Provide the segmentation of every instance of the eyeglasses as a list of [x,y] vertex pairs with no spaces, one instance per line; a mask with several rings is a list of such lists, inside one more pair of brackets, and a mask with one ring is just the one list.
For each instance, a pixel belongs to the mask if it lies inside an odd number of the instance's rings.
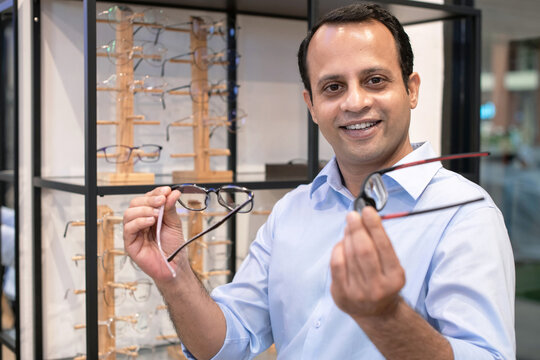
[[[103,287],[98,289],[98,293],[103,293],[104,298],[106,305],[121,305],[127,296],[128,295],[132,297],[137,302],[144,302],[149,300],[151,293],[152,282],[147,277],[130,282],[109,282]],[[86,289],[67,289],[63,298],[66,300],[72,301],[73,297],[70,295],[81,295],[86,293]]]
[[[181,31],[183,30],[187,32],[193,33],[197,39],[202,40],[209,40],[215,35],[220,35],[225,42],[227,33],[226,24],[225,20],[221,20],[215,21],[211,17],[207,16],[192,16],[192,21],[180,23],[165,27],[166,30],[174,30]],[[191,25],[191,30],[183,29],[178,28],[186,25]],[[231,35],[236,36],[236,29],[230,29]]]
[[120,283],[114,282],[108,282],[106,285],[104,295],[105,302],[109,305],[113,304],[118,305],[122,304],[128,294],[137,302],[145,302],[150,298],[152,283],[149,279],[144,278],[131,282]]
[[156,238],[158,246],[167,265],[174,277],[175,273],[169,263],[182,249],[194,241],[220,226],[236,213],[246,213],[251,211],[253,207],[253,201],[254,195],[252,191],[246,188],[232,185],[228,185],[222,186],[216,189],[213,188],[207,189],[194,184],[173,185],[172,190],[179,190],[181,194],[178,201],[185,209],[196,211],[201,211],[206,209],[209,201],[209,195],[212,191],[217,195],[219,204],[230,211],[222,219],[185,242],[170,255],[167,258],[162,250],[160,236],[164,206],[160,208],[156,229]]
[[[168,84],[163,78],[147,75],[138,77],[132,81],[128,82],[126,73],[120,73],[116,74],[113,74],[106,79],[97,83],[96,91],[121,91],[127,89],[134,93],[142,92],[145,93],[156,93],[161,94],[165,89]],[[126,88],[120,88],[123,84]]]
[[[229,132],[234,133],[242,128],[246,121],[247,115],[243,109],[237,109],[232,112],[232,117],[230,121],[227,115],[217,115],[215,111],[209,111],[208,116],[203,117],[202,121],[205,126],[211,126],[212,128],[209,134],[210,138],[215,130],[220,127],[225,127]],[[170,141],[170,127],[194,127],[195,123],[192,121],[197,118],[199,114],[195,114],[177,120],[167,125],[166,130],[166,140]],[[191,120],[191,122],[187,121]]]
[[98,158],[105,158],[106,161],[110,163],[123,163],[128,162],[133,154],[136,155],[136,161],[139,160],[142,162],[156,162],[159,160],[162,146],[153,144],[143,144],[145,145],[138,146],[114,145],[107,146],[97,149],[97,153]]
[[[167,62],[173,63],[194,64],[201,70],[206,70],[214,65],[228,65],[231,58],[234,59],[235,66],[238,66],[240,57],[233,49],[226,49],[219,52],[214,51],[208,47],[198,47],[194,51],[174,56],[163,61],[161,72],[161,76],[164,76],[165,70],[165,66]],[[190,55],[191,59],[184,59]]]
[[[168,50],[164,45],[158,42],[148,41],[129,41],[126,39],[115,39],[104,45],[97,47],[97,57],[107,57],[112,64],[119,65],[126,64],[134,59],[146,60],[151,66],[161,66],[163,60]],[[136,69],[141,62],[137,62],[134,68]]]
[[[354,209],[359,212],[366,206],[374,207],[378,211],[382,211],[388,200],[389,194],[383,180],[382,175],[392,171],[433,162],[460,159],[488,156],[490,152],[477,152],[475,153],[467,153],[451,155],[427,159],[399,165],[376,171],[367,176],[362,186],[360,195],[354,200]],[[391,219],[437,211],[481,201],[485,197],[478,197],[478,198],[428,209],[390,214],[381,216],[382,220]]]
[[65,238],[67,237],[67,233],[70,226],[75,227],[85,226],[85,220],[71,220],[67,222],[64,229],[63,237]]
[[[224,101],[226,101],[229,94],[229,84],[225,81],[221,81],[212,85],[208,80],[194,80],[189,84],[176,87],[165,91],[161,96],[161,100],[163,109],[167,109],[164,98],[164,94],[177,95],[190,95],[191,99],[193,103],[200,104],[208,101],[213,96],[217,95]],[[238,93],[238,85],[234,85],[232,90],[235,95]]]
[[[107,271],[112,270],[117,271],[121,271],[124,267],[127,262],[128,257],[131,263],[135,270],[140,271],[140,269],[127,254],[123,249],[111,249],[109,250],[105,250],[102,255],[98,255],[98,262],[101,263],[103,270]],[[77,267],[80,261],[85,261],[87,257],[83,254],[75,254],[72,259]]]
[[[121,336],[127,333],[128,330],[131,329],[140,334],[148,333],[150,326],[150,318],[149,314],[143,312],[125,316],[116,316],[103,320],[98,321],[98,326],[106,326],[108,331],[109,336],[114,339],[117,336]],[[75,330],[83,329],[87,328],[85,324],[78,324],[74,326]]]
[[129,24],[141,25],[135,32],[136,32],[142,27],[146,27],[149,31],[154,32],[160,31],[167,20],[164,10],[160,9],[150,8],[146,9],[141,12],[135,13],[129,6],[122,5],[118,6],[113,6],[104,11],[97,13],[97,22],[107,22],[114,30],[126,30]]

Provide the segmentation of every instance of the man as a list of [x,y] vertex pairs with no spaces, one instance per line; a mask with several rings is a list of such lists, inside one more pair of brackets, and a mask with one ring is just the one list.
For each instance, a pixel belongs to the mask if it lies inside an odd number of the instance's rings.
[[124,217],[124,238],[127,252],[155,281],[169,307],[170,313],[184,346],[196,359],[250,359],[275,342],[279,358],[288,359],[505,359],[515,357],[513,322],[514,274],[512,252],[501,215],[487,194],[476,185],[434,163],[388,173],[383,177],[391,195],[384,212],[388,213],[439,206],[483,194],[486,201],[414,217],[383,221],[373,208],[365,207],[360,214],[350,210],[366,176],[377,169],[435,156],[429,144],[411,144],[408,135],[411,109],[416,107],[420,82],[419,74],[412,72],[413,57],[408,38],[397,20],[379,6],[358,4],[335,10],[327,15],[313,28],[299,48],[299,66],[305,87],[304,98],[314,120],[335,151],[335,156],[311,184],[294,189],[276,204],[267,222],[260,230],[233,282],[218,288],[208,296],[189,267],[185,252],[181,252],[173,261],[179,276],[172,278],[154,242],[157,208],[165,203],[165,216],[161,239],[165,253],[169,253],[184,239],[174,205],[180,194],[164,186],[133,200]]

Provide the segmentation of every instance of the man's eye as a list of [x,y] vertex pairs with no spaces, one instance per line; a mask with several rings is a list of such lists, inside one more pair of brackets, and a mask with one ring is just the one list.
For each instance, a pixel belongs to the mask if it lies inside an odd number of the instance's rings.
[[368,83],[373,84],[371,85],[376,85],[380,84],[385,80],[381,77],[373,77],[369,79]]
[[325,89],[326,91],[331,92],[335,92],[339,91],[341,87],[340,86],[339,84],[331,84],[325,87]]

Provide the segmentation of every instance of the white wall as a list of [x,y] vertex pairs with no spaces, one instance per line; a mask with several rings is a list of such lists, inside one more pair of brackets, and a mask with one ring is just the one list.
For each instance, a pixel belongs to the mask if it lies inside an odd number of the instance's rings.
[[[242,56],[238,73],[240,87],[239,104],[248,114],[246,126],[238,135],[238,156],[239,170],[245,172],[262,172],[265,163],[284,162],[294,159],[307,159],[307,112],[301,96],[302,87],[296,64],[296,50],[306,31],[306,22],[239,15],[240,34],[237,47]],[[82,3],[70,1],[42,1],[42,109],[43,175],[48,176],[82,176],[84,169],[84,128]],[[21,321],[22,359],[33,358],[32,270],[31,147],[31,91],[30,66],[31,0],[19,0],[20,122],[21,166],[20,193],[21,223]],[[81,279],[69,258],[76,244],[65,242],[61,235],[66,221],[84,217],[84,208],[82,196],[44,190],[43,201],[43,260],[45,317],[47,329],[66,328],[70,323],[82,321],[80,310],[67,314],[63,309],[62,291],[75,286]],[[429,140],[439,152],[443,78],[442,23],[407,27],[416,56],[415,71],[419,72],[422,80],[419,107],[412,113],[411,140]],[[151,106],[139,110],[162,121],[160,126],[137,128],[136,143],[156,143],[165,145],[164,152],[159,164],[147,166],[136,164],[136,170],[163,173],[191,166],[189,161],[173,161],[168,155],[174,152],[188,151],[192,143],[186,130],[175,129],[174,140],[165,142],[165,127],[167,123],[190,113],[188,102],[178,99],[171,101],[167,111]],[[45,337],[45,353],[52,357],[83,350],[70,336],[54,340],[54,330]],[[106,94],[99,93],[98,118],[102,120],[114,117],[114,104]],[[98,129],[98,146],[114,143],[114,134],[104,126]],[[120,211],[126,206],[129,197],[108,197],[100,200]],[[167,79],[174,85],[189,82],[189,75],[177,65],[175,74]],[[179,36],[170,36],[162,39],[177,53],[187,45]],[[98,59],[98,81],[114,70],[106,59]],[[277,198],[271,191],[258,197],[265,200],[257,207],[266,211]],[[252,236],[255,224],[260,223],[258,218],[244,219],[238,224]],[[329,159],[332,155],[331,148],[320,135],[320,159]],[[98,35],[98,45],[112,38],[112,30],[101,26]],[[179,10],[169,10],[171,17],[187,19],[189,12]],[[226,133],[218,133],[213,141],[216,147],[224,146]],[[215,67],[210,75],[215,78],[224,77],[223,70]],[[212,162],[216,168],[223,168],[226,162],[222,159]],[[213,39],[214,50],[220,50],[219,39]],[[108,169],[103,160],[98,160],[100,169]],[[157,74],[155,69],[146,66],[145,71]],[[74,231],[72,240],[83,235]],[[247,240],[238,247],[245,251]],[[107,6],[103,3],[98,3],[99,9]]]

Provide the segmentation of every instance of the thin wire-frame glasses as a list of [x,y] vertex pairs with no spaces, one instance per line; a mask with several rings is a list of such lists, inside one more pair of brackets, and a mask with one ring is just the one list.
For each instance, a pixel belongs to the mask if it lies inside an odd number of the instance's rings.
[[[208,115],[203,117],[203,125],[212,127],[211,128],[209,136],[211,137],[216,129],[219,127],[225,127],[229,133],[236,133],[246,122],[247,115],[243,109],[236,109],[231,112],[231,117],[230,121],[227,114],[218,115],[213,111],[209,111]],[[168,124],[166,128],[166,140],[170,141],[170,127],[192,127],[196,126],[193,120],[199,115],[197,114],[188,116],[174,121]]]
[[185,209],[196,211],[201,211],[206,209],[209,201],[210,193],[213,192],[217,195],[219,204],[230,211],[222,219],[185,242],[174,251],[167,257],[162,250],[160,237],[164,206],[161,206],[156,227],[156,238],[158,246],[167,265],[173,276],[177,276],[171,265],[169,264],[180,251],[185,247],[221,225],[237,213],[247,213],[251,211],[253,207],[253,201],[254,195],[252,191],[246,188],[233,185],[228,185],[222,186],[216,189],[212,188],[208,189],[194,184],[173,185],[172,190],[179,190],[181,195],[178,201]]
[[175,95],[190,95],[192,102],[196,104],[200,104],[209,101],[211,97],[217,95],[224,101],[226,101],[229,94],[229,87],[232,87],[232,91],[235,95],[237,94],[239,85],[234,85],[225,81],[221,81],[217,83],[213,84],[203,79],[190,81],[190,84],[175,87],[162,92],[160,101],[164,110],[166,109],[165,96],[166,94]]
[[[373,206],[377,211],[381,211],[387,203],[389,196],[388,192],[382,178],[382,175],[392,171],[433,162],[460,159],[488,156],[490,152],[476,152],[474,153],[467,153],[444,156],[421,160],[409,163],[402,164],[376,171],[367,176],[361,188],[361,192],[354,202],[354,208],[358,213],[366,206]],[[442,210],[484,200],[484,196],[476,198],[432,208],[384,215],[380,216],[382,220],[392,219]]]

